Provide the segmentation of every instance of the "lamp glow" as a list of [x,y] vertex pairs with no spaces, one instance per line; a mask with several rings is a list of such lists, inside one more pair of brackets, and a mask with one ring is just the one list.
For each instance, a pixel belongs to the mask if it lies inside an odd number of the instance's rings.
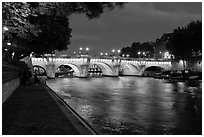
[[9,30],[5,25],[3,28],[4,31],[8,31]]

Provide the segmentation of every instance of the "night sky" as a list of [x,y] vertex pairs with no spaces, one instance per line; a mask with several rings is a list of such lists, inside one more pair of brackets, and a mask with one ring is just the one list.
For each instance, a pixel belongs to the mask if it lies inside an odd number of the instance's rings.
[[148,2],[144,3],[135,2],[131,2],[126,4],[123,8],[117,8],[111,11],[106,10],[99,18],[89,20],[84,14],[75,14],[70,16],[70,25],[72,29],[72,34],[71,43],[68,50],[63,52],[58,52],[55,54],[64,54],[73,55],[74,51],[78,52],[80,47],[84,48],[89,47],[90,49],[89,54],[94,55],[100,54],[100,52],[106,52],[110,53],[112,49],[120,49],[123,47],[131,46],[131,42],[132,43],[136,41],[142,42],[151,41],[155,41],[155,39],[160,38],[163,33],[172,32],[176,28],[180,26],[185,26],[192,21],[198,20],[202,20],[202,2],[188,2],[177,3],[173,2],[153,3]]

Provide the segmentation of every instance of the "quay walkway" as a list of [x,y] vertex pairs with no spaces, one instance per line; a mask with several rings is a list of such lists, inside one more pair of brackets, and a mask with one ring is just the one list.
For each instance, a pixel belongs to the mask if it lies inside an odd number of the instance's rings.
[[89,125],[87,125],[85,121],[75,114],[72,109],[59,98],[51,89],[41,82],[37,85],[33,84],[18,87],[8,99],[3,103],[2,108],[2,134],[5,135],[84,135],[97,134]]

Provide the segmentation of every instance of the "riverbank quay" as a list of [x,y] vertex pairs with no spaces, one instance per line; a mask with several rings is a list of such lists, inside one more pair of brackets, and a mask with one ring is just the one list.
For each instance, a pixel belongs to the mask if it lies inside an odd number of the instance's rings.
[[49,89],[46,85],[41,82],[37,85],[33,84],[18,87],[7,100],[3,103],[2,108],[2,134],[5,135],[82,135],[88,135],[95,134],[94,131],[90,131],[84,123],[82,123],[80,119],[76,117],[62,101],[57,98],[53,91]]

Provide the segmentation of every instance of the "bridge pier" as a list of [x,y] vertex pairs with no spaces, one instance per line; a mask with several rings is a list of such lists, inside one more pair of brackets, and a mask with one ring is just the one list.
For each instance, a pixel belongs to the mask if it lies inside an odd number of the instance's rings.
[[114,65],[112,68],[112,73],[113,71],[112,76],[116,77],[114,76],[118,77],[119,75],[120,65]]
[[46,67],[47,77],[50,78],[55,78],[55,65],[53,64],[47,64]]
[[75,75],[76,77],[85,78],[88,76],[88,64],[82,64],[81,66],[80,64],[79,74],[76,73]]
[[112,62],[112,68],[113,76],[119,76],[120,67],[121,63],[121,60],[119,59],[113,59]]

